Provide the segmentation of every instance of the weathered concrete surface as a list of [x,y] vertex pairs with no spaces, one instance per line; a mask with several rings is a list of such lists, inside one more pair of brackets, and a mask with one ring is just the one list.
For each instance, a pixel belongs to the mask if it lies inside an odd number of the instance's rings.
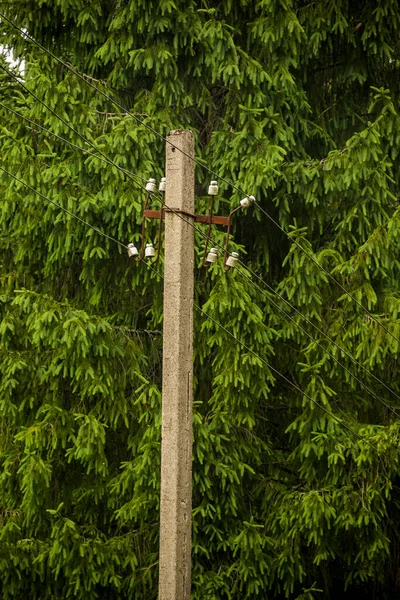
[[[183,219],[167,211],[165,221],[164,304],[162,408],[161,504],[160,527],[160,561],[159,600],[189,600],[191,583],[191,521],[192,499],[192,414],[193,392],[193,331],[194,229],[182,219],[193,221],[190,216],[182,215]],[[167,143],[166,150],[166,204],[171,208],[194,212],[194,162],[177,149],[184,150],[189,156],[194,157],[194,135],[188,131],[171,131],[168,139],[176,148]]]

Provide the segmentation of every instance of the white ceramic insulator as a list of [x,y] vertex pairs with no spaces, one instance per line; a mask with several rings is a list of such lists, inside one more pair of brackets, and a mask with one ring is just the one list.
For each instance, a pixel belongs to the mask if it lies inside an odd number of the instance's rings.
[[218,195],[218,192],[219,190],[217,181],[213,180],[212,182],[211,180],[208,190],[208,195],[213,196]]
[[252,205],[255,201],[255,197],[251,195],[246,197],[240,201],[240,205],[243,207],[248,207]]
[[150,244],[146,244],[145,252],[145,256],[146,258],[150,258],[155,256],[155,251],[153,245],[154,244],[148,243]]
[[239,259],[239,254],[236,252],[232,252],[229,256],[226,262],[226,266],[234,268],[236,266]]
[[154,178],[150,178],[147,182],[145,187],[146,191],[151,192],[155,192],[156,190],[156,181]]
[[207,262],[214,263],[217,261],[218,256],[218,252],[216,248],[211,248],[207,256]]
[[161,192],[165,192],[166,190],[166,177],[163,177],[160,182],[159,187],[159,191]]
[[136,256],[138,255],[138,251],[136,247],[133,243],[129,243],[128,246],[128,256],[131,257]]

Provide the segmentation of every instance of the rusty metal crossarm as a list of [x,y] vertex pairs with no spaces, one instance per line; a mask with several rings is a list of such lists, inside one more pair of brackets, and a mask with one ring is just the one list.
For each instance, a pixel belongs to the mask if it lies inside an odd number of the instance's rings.
[[165,218],[165,212],[171,212],[184,215],[193,218],[195,222],[205,224],[209,224],[210,222],[215,225],[229,226],[229,217],[215,215],[211,217],[208,215],[197,215],[189,212],[174,208],[166,208],[162,211],[156,210],[144,210],[144,218],[155,219]]

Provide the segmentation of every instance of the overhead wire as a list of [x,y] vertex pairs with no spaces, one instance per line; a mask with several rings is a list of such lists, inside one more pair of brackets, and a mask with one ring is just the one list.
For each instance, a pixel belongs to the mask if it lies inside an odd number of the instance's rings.
[[322,265],[318,261],[313,255],[308,252],[291,236],[284,229],[268,212],[263,209],[256,200],[254,204],[263,214],[291,240],[293,244],[297,247],[323,272],[327,276],[360,308],[382,329],[397,342],[400,343],[400,339],[396,336],[387,328],[360,302]]
[[[0,62],[0,68],[30,95],[50,112],[71,131],[86,143],[92,147],[107,162],[118,168],[122,172],[126,174],[126,170],[121,167],[109,159],[105,153],[72,126],[43,100],[41,99],[31,90],[14,74],[2,64]],[[137,180],[136,175],[131,173],[130,178],[137,183],[140,187],[145,188]],[[140,179],[144,179],[141,176]]]
[[[391,406],[381,398],[374,393],[370,388],[331,353],[325,348],[305,329],[298,323],[293,318],[290,314],[285,311],[266,294],[252,279],[248,277],[239,269],[238,273],[261,292],[267,299],[271,303],[287,317],[310,339],[324,352],[340,366],[374,398],[380,402],[388,409],[400,418],[400,414]],[[306,317],[295,307],[268,284],[260,278],[263,283],[279,298],[285,302],[291,308],[335,346],[351,359],[355,364],[371,376],[397,398],[400,399],[400,396],[391,388],[380,379],[372,373],[355,358],[332,339]],[[156,198],[169,211],[176,215],[184,221],[205,238],[206,238],[215,246],[220,248],[225,252],[225,248],[215,240],[203,232],[191,222],[178,212],[169,206],[162,199]],[[258,277],[250,268],[245,265],[242,261],[238,260],[240,264],[254,275]]]
[[[68,70],[95,90],[127,115],[143,126],[165,142],[179,150],[183,154],[187,156],[193,161],[200,166],[207,169],[210,173],[217,176],[217,174],[196,158],[191,156],[183,150],[176,147],[173,143],[142,119],[130,111],[102,89],[93,83],[93,80],[86,77],[75,68],[58,57],[34,38],[20,28],[17,24],[12,21],[2,13],[0,11],[0,18],[4,19],[9,24],[20,33],[21,36],[27,39],[43,51],[57,62],[63,67]],[[219,176],[219,179],[234,188],[241,193],[243,193],[241,189]]]
[[[250,353],[263,364],[269,368],[274,373],[282,379],[303,396],[319,408],[326,414],[352,434],[356,436],[360,440],[365,443],[373,450],[377,453],[379,460],[379,453],[376,447],[328,409],[301,389],[298,385],[294,383],[266,360],[264,359],[230,331],[195,302],[194,303],[194,307],[208,319],[232,338],[236,342],[242,346],[246,351]],[[150,268],[161,280],[164,280],[163,275],[158,272],[150,263],[145,262],[146,267]]]
[[[83,148],[56,134],[33,121],[17,111],[0,102],[0,105],[20,117],[36,126],[43,131],[81,151],[89,154],[116,168],[144,190],[146,188],[136,181],[136,176],[146,181],[143,177],[137,176],[119,165],[103,153],[98,156]],[[400,398],[395,391],[374,375],[346,351],[342,348],[285,299],[281,296],[246,265],[239,259],[239,263],[256,277],[276,295],[287,304],[312,326],[350,358],[356,364],[370,375],[398,398]],[[312,336],[287,313],[277,305],[274,305],[293,322],[313,341],[328,355],[359,383],[369,394],[383,404],[397,416],[399,416],[395,409],[378,396],[344,365],[326,349],[321,346]],[[162,194],[160,194],[160,198],[156,197],[167,209],[176,214],[186,222],[190,224],[195,230],[218,247],[225,249],[207,234],[169,207],[162,199]],[[33,97],[47,109],[51,111],[54,116],[62,122],[66,123],[61,117],[42,100],[32,93]],[[86,137],[79,133],[71,126],[67,124],[69,128],[81,138],[84,142],[89,144],[97,150],[97,147],[89,141]],[[239,270],[240,275],[256,287],[272,302],[261,288]],[[18,78],[13,76],[17,83],[22,85]],[[13,177],[18,180],[15,176],[2,169]],[[63,210],[63,207],[52,201]],[[151,195],[156,196],[153,192]]]
[[[360,440],[368,445],[377,455],[379,461],[380,458],[378,450],[376,446],[372,444],[328,409],[321,404],[301,389],[298,385],[294,383],[287,377],[243,342],[223,325],[208,313],[195,302],[194,303],[194,307],[208,319],[227,334],[235,341],[241,345],[247,352],[249,352],[263,364],[287,383],[299,393],[319,408],[326,414],[352,434],[356,436]],[[145,262],[146,267],[150,268],[162,281],[165,278],[149,263]]]
[[[89,79],[83,75],[76,69],[61,59],[41,44],[2,13],[0,11],[0,17],[20,33],[21,36],[27,39],[64,67],[73,73],[79,78],[128,115],[153,133],[165,142],[169,144],[188,157],[202,168],[206,170],[233,189],[247,196],[250,196],[240,188],[211,169],[197,159],[176,146],[170,141],[147,123],[129,110],[96,85]],[[382,329],[397,342],[400,343],[400,340],[387,328],[365,307],[328,271],[287,232],[256,200],[254,205],[278,228],[286,235],[291,242],[295,245],[323,271],[334,283]]]
[[[376,395],[371,389],[328,350],[322,346],[319,342],[288,313],[268,296],[264,289],[257,284],[248,277],[239,269],[238,272],[240,276],[250,282],[260,291],[262,295],[280,311],[292,322],[312,341],[328,356],[340,366],[374,398],[380,402],[395,415],[400,418],[400,415],[395,408],[386,403],[381,397]],[[280,299],[295,311],[302,319],[309,324],[325,338],[344,354],[357,366],[362,369],[365,373],[373,378],[376,382],[380,384],[390,393],[400,400],[399,394],[368,369],[354,357],[350,353],[324,332],[293,305],[277,292],[263,280],[261,281]]]
[[[83,153],[96,158],[112,166],[117,167],[116,163],[107,157],[107,155],[96,154],[87,149],[82,147],[59,135],[19,112],[0,101],[0,106],[4,108],[37,128],[77,150]],[[147,183],[148,178],[135,174],[120,166],[117,166],[119,170],[126,175],[133,176]],[[91,143],[86,139],[85,137],[86,143]]]
[[83,219],[68,209],[67,209],[58,203],[31,186],[27,183],[9,171],[0,164],[0,170],[36,194],[43,199],[59,208],[61,210],[79,221],[99,234],[123,247],[127,250],[127,246],[115,238],[105,233],[101,230],[84,219]]
[[[44,51],[61,64],[83,80],[86,83],[95,89],[109,100],[136,120],[141,123],[166,142],[173,146],[175,145],[135,115],[126,110],[122,105],[118,104],[115,100],[105,93],[75,69],[57,57],[19,28],[6,17],[0,13],[0,16],[20,31],[20,33],[38,46]],[[0,66],[3,70],[27,91],[31,95],[38,101],[47,108],[47,109],[85,142],[95,149],[99,154],[98,158],[109,164],[114,166],[126,175],[136,183],[139,183],[133,178],[139,177],[143,180],[146,179],[139,176],[136,176],[122,167],[118,165],[110,159],[99,149],[91,142],[71,126],[50,107],[23,84],[18,77],[1,65]],[[328,351],[324,348],[303,328],[287,313],[277,305],[275,306],[280,310],[297,325],[311,339],[325,352],[352,376],[357,381],[374,397],[384,404],[388,408],[394,412],[398,416],[395,410],[377,396],[339,361]],[[1,103],[0,104],[3,106],[43,130],[64,142],[69,144],[79,150],[95,157],[96,155],[79,146],[70,142],[64,138],[55,134],[19,113]],[[245,192],[230,182],[226,180],[194,158],[178,148],[178,150],[182,152],[197,163],[202,167],[207,169],[207,171],[216,176],[234,189],[244,194]],[[57,203],[51,200],[48,200],[69,214],[74,216],[91,228],[121,245],[121,243],[110,236],[109,236],[79,217],[75,215]],[[259,207],[261,211],[277,225],[284,233],[290,237],[280,225],[263,209],[255,201],[255,205]],[[398,397],[396,393],[383,382],[374,376],[379,382]],[[5,169],[1,167],[2,170],[21,182],[21,181]],[[314,259],[314,262],[320,267],[332,278],[329,272],[325,271],[321,265]],[[298,245],[307,255],[307,253],[295,240],[291,240]],[[254,285],[256,285],[251,279],[243,276]],[[303,318],[308,319],[293,307]],[[195,229],[204,235],[202,231],[195,227]],[[336,344],[345,354],[346,352],[341,347]],[[259,287],[259,288],[266,297],[268,296]],[[360,306],[365,310],[367,310],[361,304]],[[352,355],[347,355],[353,359],[351,360],[357,360],[350,356]],[[215,241],[211,240],[215,244],[217,245]],[[344,287],[343,290],[347,293]],[[283,297],[280,298],[286,301]],[[143,189],[145,188],[139,184]],[[128,246],[122,245],[126,248]],[[249,269],[244,265],[247,270]],[[376,322],[381,325],[377,320]],[[361,364],[360,366],[365,369]],[[172,210],[171,212],[176,212]]]
[[[218,321],[196,303],[194,303],[195,308],[238,343],[248,352],[249,352],[258,360],[286,382],[299,393],[319,408],[344,428],[369,446],[379,455],[377,448],[366,439],[340,419],[328,409],[301,389],[298,385],[293,382],[267,361],[260,356]],[[41,198],[54,205],[71,216],[97,232],[104,237],[127,249],[127,245],[110,236],[72,212],[62,206],[35,188],[34,188],[18,177],[0,165],[1,170]],[[152,270],[157,276],[163,280],[164,278],[152,265],[145,262],[146,266]]]
[[195,303],[196,308],[216,325],[242,346],[245,350],[249,352],[263,364],[287,383],[299,393],[325,412],[329,416],[335,420],[338,424],[343,426],[347,430],[366,443],[379,455],[377,448],[345,423],[334,414],[304,391],[296,384],[274,367],[267,361],[261,357],[254,351],[220,323]]

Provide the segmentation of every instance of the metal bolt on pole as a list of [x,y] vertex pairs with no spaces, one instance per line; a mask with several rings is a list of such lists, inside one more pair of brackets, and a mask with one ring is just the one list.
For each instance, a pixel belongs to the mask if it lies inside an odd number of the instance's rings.
[[[194,161],[194,139],[191,131],[170,131],[166,148],[166,204],[174,210],[165,213],[164,303],[163,349],[161,472],[159,592],[159,600],[189,600],[191,585],[192,472],[192,415],[193,393],[193,304],[194,282],[194,230],[186,221],[192,221],[194,210]],[[175,212],[185,214],[183,219]]]

